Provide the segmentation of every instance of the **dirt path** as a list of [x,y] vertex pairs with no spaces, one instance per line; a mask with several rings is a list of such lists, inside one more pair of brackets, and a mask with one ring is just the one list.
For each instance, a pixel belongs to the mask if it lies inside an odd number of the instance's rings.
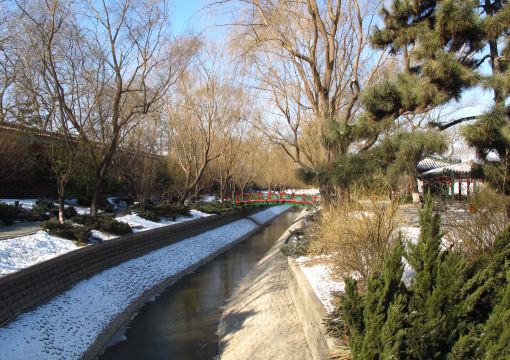
[[287,260],[279,250],[284,239],[280,239],[247,277],[228,303],[220,321],[219,329],[220,341],[220,360],[239,360],[243,359],[258,360],[305,360],[312,359],[304,333],[289,292],[287,279],[288,275]]
[[40,230],[40,226],[43,222],[21,222],[8,226],[0,227],[0,241],[12,238],[29,235],[33,234]]

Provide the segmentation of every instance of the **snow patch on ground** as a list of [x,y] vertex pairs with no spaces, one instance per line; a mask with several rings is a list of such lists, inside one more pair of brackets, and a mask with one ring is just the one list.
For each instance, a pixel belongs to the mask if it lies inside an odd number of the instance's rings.
[[18,271],[22,269],[63,254],[78,248],[74,241],[64,239],[50,235],[44,231],[39,231],[32,235],[24,236],[0,241],[0,277]]
[[99,231],[100,230],[91,230],[92,236],[92,237],[105,241],[113,239],[117,237],[118,236],[114,235]]
[[15,202],[19,202],[19,205],[24,208],[27,209],[32,209],[38,199],[0,199],[0,203],[4,203],[10,205],[15,205]]
[[217,197],[214,195],[205,195],[207,196],[203,196],[202,201],[208,203],[217,201]]
[[406,240],[410,241],[415,244],[417,243],[420,233],[420,227],[410,226],[402,226],[399,228]]
[[208,214],[195,210],[190,211],[191,216],[187,217],[185,216],[176,218],[175,220],[163,219],[159,222],[150,221],[141,217],[134,213],[115,218],[117,220],[126,223],[131,226],[134,232],[144,231],[168,225],[179,223],[196,219],[212,215]]
[[240,238],[257,227],[251,220],[243,219],[168,246],[113,267],[77,284],[69,290],[55,298],[48,303],[18,317],[15,321],[0,329],[0,341],[1,357],[7,359],[28,360],[79,359],[113,318],[120,313],[146,290],[155,286],[171,276],[202,260],[212,253]]
[[289,209],[291,207],[288,205],[280,205],[276,206],[273,206],[267,209],[250,216],[248,217],[253,220],[259,224],[264,224]]
[[117,221],[125,222],[132,228],[133,232],[136,232],[148,230],[160,227],[166,225],[160,223],[154,222],[143,218],[133,213],[116,218]]
[[303,194],[308,195],[320,195],[320,190],[317,188],[312,188],[310,189],[288,189],[284,191],[285,193],[290,194],[295,193],[293,194],[299,195]]
[[334,298],[333,293],[344,292],[344,281],[334,280],[332,276],[332,270],[328,264],[314,262],[312,258],[303,256],[296,259],[296,262],[300,265],[301,269],[312,287],[315,293],[322,303],[327,312],[330,313],[335,310]]
[[[46,232],[41,230],[32,235],[17,237],[0,241],[0,277],[21,270],[25,268],[61,255],[78,248],[74,241],[69,240],[50,235]],[[125,222],[132,226],[134,232],[142,231],[195,219],[211,215],[195,210],[191,210],[191,217],[180,217],[173,221],[168,220],[164,220],[160,223],[153,222],[132,214],[116,219]],[[117,236],[106,233],[96,230],[92,230],[92,236],[105,241],[116,238]],[[88,213],[89,208],[77,209],[81,213]]]

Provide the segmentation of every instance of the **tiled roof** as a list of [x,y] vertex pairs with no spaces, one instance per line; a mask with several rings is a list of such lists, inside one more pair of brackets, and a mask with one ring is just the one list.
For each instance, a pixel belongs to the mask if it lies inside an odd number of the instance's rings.
[[473,168],[473,163],[471,162],[462,162],[464,163],[459,163],[455,164],[432,169],[421,174],[425,176],[429,175],[450,174],[468,174],[472,172]]
[[455,161],[443,160],[436,159],[427,157],[419,162],[417,165],[417,170],[420,172],[424,172],[428,171],[432,169],[436,169],[441,168],[452,165],[457,163]]

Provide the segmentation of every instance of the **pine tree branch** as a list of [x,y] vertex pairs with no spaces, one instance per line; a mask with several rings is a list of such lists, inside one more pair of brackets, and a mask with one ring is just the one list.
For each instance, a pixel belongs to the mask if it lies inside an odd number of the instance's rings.
[[440,131],[443,131],[447,129],[460,123],[473,120],[477,120],[480,116],[467,116],[469,117],[465,117],[454,120],[450,122],[445,123],[435,122],[431,122],[429,123],[429,127],[436,128]]

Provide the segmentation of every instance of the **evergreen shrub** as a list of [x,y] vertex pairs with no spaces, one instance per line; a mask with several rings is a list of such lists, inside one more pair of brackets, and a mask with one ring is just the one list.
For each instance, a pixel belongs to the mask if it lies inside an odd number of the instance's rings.
[[177,217],[186,216],[190,216],[190,209],[188,206],[177,203],[165,203],[167,202],[157,203],[157,204],[150,201],[147,201],[143,203],[136,204],[130,207],[130,210],[134,212],[139,216],[148,220],[158,222],[163,218],[171,220],[175,220]]
[[46,217],[48,219],[48,215],[56,212],[58,215],[58,207],[51,201],[47,199],[40,199],[38,200],[37,200],[32,208],[32,212],[34,216],[42,218]]
[[56,218],[52,218],[42,224],[42,229],[54,236],[76,241],[80,244],[86,243],[91,234],[90,228],[86,226],[75,225],[71,222],[66,221],[61,225]]
[[310,240],[308,236],[306,236],[303,230],[299,229],[292,233],[288,240],[281,248],[282,253],[286,256],[297,257],[306,255],[308,252],[310,244]]
[[[348,278],[336,312],[330,316],[328,323],[331,333],[340,338],[347,336],[353,359],[501,359],[510,359],[510,229],[503,231],[488,250],[472,259],[467,257],[458,249],[445,249],[442,243],[441,220],[429,199],[420,215],[421,234],[416,244],[396,242],[368,279],[365,291],[355,279]],[[404,269],[403,257],[416,274],[407,287],[402,280]]]
[[125,235],[132,233],[131,227],[127,224],[116,220],[112,217],[103,215],[95,217],[88,215],[81,215],[72,218],[72,221],[78,224],[80,224],[90,229],[93,229],[105,232],[111,234],[120,236]]
[[222,203],[218,201],[213,201],[215,202],[201,202],[193,204],[192,207],[197,210],[208,214],[219,214],[228,212],[233,211],[240,208],[241,207],[234,204],[224,203]]
[[11,225],[14,221],[18,219],[18,210],[16,206],[3,203],[0,203],[0,219],[4,225]]

